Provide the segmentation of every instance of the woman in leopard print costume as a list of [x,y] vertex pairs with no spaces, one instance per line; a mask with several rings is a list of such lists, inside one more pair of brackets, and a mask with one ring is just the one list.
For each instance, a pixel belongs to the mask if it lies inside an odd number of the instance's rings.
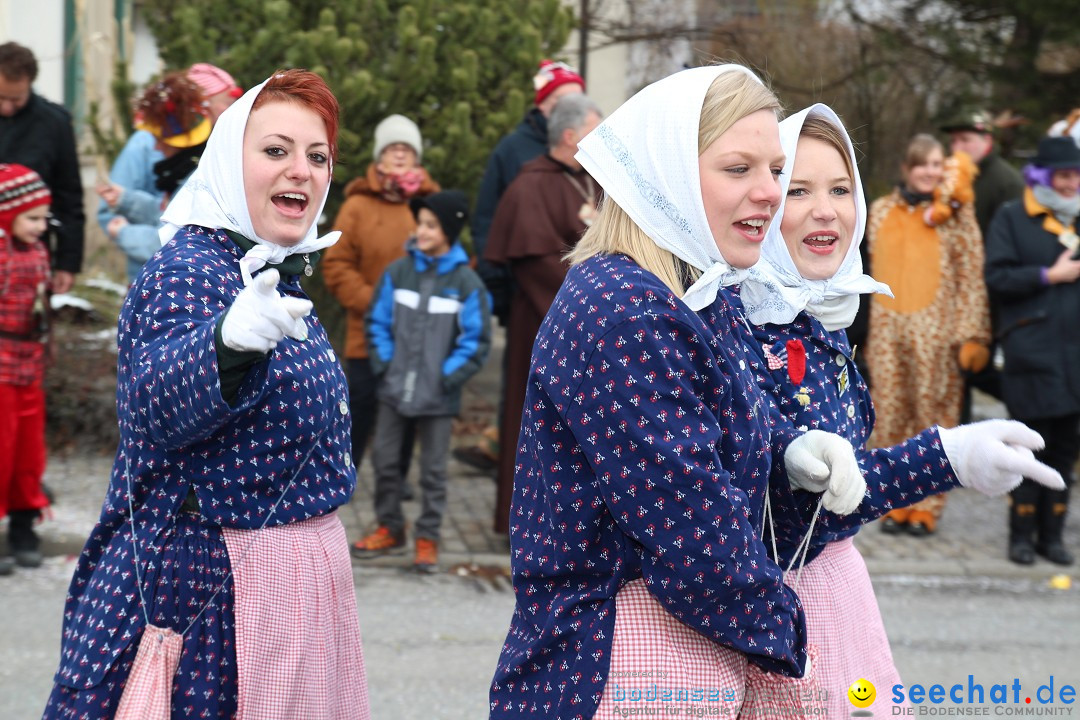
[[[983,277],[984,251],[972,203],[953,202],[951,216],[945,218],[929,213],[944,175],[945,160],[942,145],[930,135],[919,134],[910,141],[902,167],[903,181],[892,193],[872,203],[868,219],[868,249],[875,278],[891,287],[896,297],[873,295],[867,360],[873,382],[877,421],[870,443],[882,447],[892,446],[934,424],[949,428],[959,423],[964,372],[980,370],[988,362],[990,333],[987,295]],[[908,508],[890,512],[883,522],[883,530],[897,532],[905,528],[914,535],[934,533],[945,504],[945,495],[935,495]]]

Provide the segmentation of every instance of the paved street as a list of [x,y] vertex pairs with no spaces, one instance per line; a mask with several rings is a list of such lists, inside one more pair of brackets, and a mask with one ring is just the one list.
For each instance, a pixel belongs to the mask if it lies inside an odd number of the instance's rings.
[[[1025,569],[1004,560],[1005,508],[1003,499],[988,499],[968,491],[956,491],[950,499],[939,533],[928,538],[886,536],[870,525],[856,539],[870,568],[896,660],[907,685],[966,683],[969,673],[985,685],[1017,679],[1032,692],[1053,674],[1056,685],[1080,686],[1080,585],[1053,590],[1048,583],[1060,570],[1043,561]],[[494,499],[492,478],[452,459],[449,510],[444,529],[444,573],[426,578],[407,571],[408,556],[354,567],[374,718],[473,720],[486,716],[487,689],[514,604],[506,578],[506,540],[490,531]],[[57,493],[56,517],[41,528],[49,558],[44,568],[0,579],[0,605],[5,616],[0,638],[0,720],[39,717],[58,657],[60,622],[64,593],[83,540],[96,518],[111,464],[111,457],[52,457],[46,481]],[[498,381],[496,357],[469,386],[454,444],[470,444],[494,409]],[[340,514],[352,539],[372,522],[370,468],[365,462],[357,495]],[[1072,512],[1066,537],[1074,551],[1080,550],[1080,518]],[[982,416],[999,414],[1001,409],[983,401],[979,406]],[[0,551],[5,550],[6,523],[0,523]],[[414,518],[419,504],[408,503],[407,514]]]

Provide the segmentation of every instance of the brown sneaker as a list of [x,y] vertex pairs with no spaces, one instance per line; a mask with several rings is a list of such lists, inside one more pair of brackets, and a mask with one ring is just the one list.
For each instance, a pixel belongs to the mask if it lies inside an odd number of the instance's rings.
[[385,526],[378,526],[375,531],[354,543],[351,548],[352,554],[359,558],[367,558],[376,557],[387,554],[394,554],[402,552],[405,548],[405,539],[403,530],[396,534]]
[[414,568],[418,572],[431,574],[438,571],[438,542],[425,538],[417,538],[415,547]]

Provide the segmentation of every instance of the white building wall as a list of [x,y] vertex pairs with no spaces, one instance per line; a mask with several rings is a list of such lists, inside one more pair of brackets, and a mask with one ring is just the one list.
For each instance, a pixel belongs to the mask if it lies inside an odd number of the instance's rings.
[[55,102],[64,103],[64,0],[34,0],[30,2],[20,2],[16,0],[0,0],[0,42],[14,41],[31,49],[35,54],[39,67],[39,73],[33,87],[38,94]]

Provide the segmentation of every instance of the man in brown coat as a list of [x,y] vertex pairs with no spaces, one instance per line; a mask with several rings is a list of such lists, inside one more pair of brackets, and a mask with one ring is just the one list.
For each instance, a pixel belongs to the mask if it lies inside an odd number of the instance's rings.
[[575,245],[595,214],[600,189],[576,160],[577,143],[601,121],[602,115],[593,101],[583,94],[571,94],[560,99],[548,119],[548,152],[524,165],[499,202],[488,237],[484,260],[508,266],[514,282],[507,325],[506,370],[503,386],[503,410],[500,430],[495,527],[496,532],[507,532],[520,427],[533,340],[568,271],[562,256]]

